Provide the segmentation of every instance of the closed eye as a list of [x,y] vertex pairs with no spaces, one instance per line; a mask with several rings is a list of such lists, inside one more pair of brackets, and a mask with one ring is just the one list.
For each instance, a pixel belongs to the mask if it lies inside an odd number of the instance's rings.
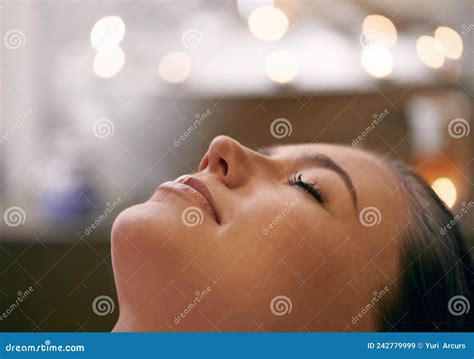
[[288,177],[288,183],[291,185],[297,186],[303,189],[315,198],[320,204],[324,204],[326,201],[325,195],[321,189],[316,187],[316,184],[310,184],[304,181],[303,181],[301,173],[296,172],[292,175]]

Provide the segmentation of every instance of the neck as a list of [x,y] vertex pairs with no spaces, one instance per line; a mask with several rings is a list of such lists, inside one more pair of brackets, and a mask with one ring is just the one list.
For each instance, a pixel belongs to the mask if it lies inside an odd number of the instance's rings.
[[163,321],[156,317],[152,315],[135,316],[130,313],[121,310],[121,313],[117,322],[111,332],[161,332],[170,330],[169,326]]

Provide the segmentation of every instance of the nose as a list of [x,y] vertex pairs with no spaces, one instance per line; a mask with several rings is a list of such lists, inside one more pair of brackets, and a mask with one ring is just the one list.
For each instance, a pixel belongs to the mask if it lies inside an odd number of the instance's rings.
[[198,170],[201,171],[207,169],[211,173],[218,176],[221,181],[227,186],[232,188],[239,187],[245,184],[248,175],[247,168],[249,157],[251,151],[242,146],[240,143],[230,137],[221,135],[213,139],[206,154],[202,160]]

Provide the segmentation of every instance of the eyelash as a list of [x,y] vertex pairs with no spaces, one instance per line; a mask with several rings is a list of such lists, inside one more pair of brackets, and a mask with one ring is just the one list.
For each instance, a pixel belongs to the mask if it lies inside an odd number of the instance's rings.
[[325,203],[325,197],[323,191],[319,188],[314,187],[314,184],[312,185],[302,180],[302,174],[297,172],[295,172],[295,173],[288,177],[288,184],[300,187],[306,191],[315,198],[318,202],[322,204]]

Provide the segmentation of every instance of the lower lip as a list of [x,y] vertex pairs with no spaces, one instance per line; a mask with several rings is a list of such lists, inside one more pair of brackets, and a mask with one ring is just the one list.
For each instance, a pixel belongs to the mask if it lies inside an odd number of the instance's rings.
[[205,197],[200,193],[193,188],[189,186],[182,183],[178,183],[173,181],[169,181],[160,185],[157,189],[163,189],[177,194],[183,196],[187,199],[192,201],[195,204],[201,208],[206,212],[216,221],[217,221],[215,214],[211,206]]

